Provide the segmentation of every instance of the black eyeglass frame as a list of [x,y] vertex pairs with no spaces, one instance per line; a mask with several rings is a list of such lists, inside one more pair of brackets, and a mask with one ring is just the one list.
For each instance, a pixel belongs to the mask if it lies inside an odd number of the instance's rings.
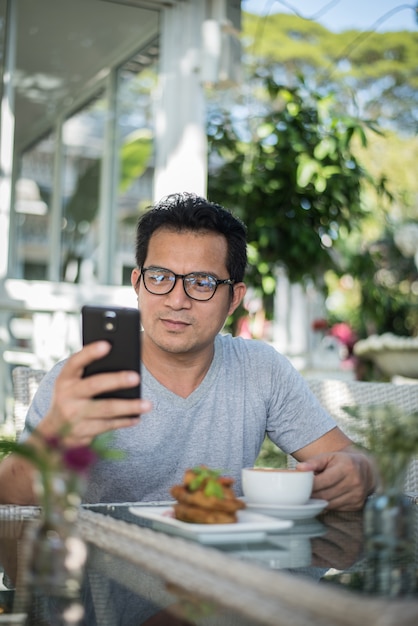
[[[183,288],[186,295],[190,298],[196,301],[203,302],[209,301],[215,294],[219,285],[225,284],[230,286],[231,290],[236,281],[233,279],[218,279],[209,273],[201,272],[193,272],[186,274],[178,274],[166,268],[158,267],[142,267],[140,271],[142,276],[145,289],[153,295],[161,295],[161,296],[169,294],[174,288],[177,282],[177,279],[182,279]],[[214,289],[208,298],[201,299],[190,295],[187,291],[186,286],[186,279],[189,277],[197,276],[202,275],[209,277],[214,283]],[[175,278],[169,290],[163,293],[156,293],[150,290],[146,285],[144,272],[151,271],[156,271],[161,270],[170,274]]]

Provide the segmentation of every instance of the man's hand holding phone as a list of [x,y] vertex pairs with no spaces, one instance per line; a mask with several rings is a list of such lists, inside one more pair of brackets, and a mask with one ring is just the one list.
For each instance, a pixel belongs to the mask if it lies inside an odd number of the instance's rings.
[[139,313],[134,309],[125,309],[113,307],[83,307],[82,314],[84,347],[77,353],[68,358],[56,380],[50,409],[37,428],[45,437],[66,433],[64,439],[67,446],[88,445],[94,437],[102,433],[137,424],[141,414],[146,413],[152,409],[152,405],[149,401],[140,399],[140,382]]

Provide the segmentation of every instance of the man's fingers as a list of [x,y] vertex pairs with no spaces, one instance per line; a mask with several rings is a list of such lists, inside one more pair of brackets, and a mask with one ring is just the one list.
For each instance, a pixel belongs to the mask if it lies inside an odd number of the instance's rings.
[[97,418],[109,420],[114,418],[137,417],[142,414],[150,411],[152,407],[151,403],[147,400],[138,399],[110,399],[97,399],[92,403],[90,411],[94,411],[87,416],[91,419]]
[[65,381],[73,383],[74,378],[78,378],[78,383],[77,388],[79,397],[91,398],[98,395],[120,389],[126,389],[131,388],[139,384],[140,378],[137,372],[131,371],[124,371],[104,373],[92,375],[85,378],[81,378],[84,370],[87,365],[96,360],[102,358],[110,351],[111,347],[110,343],[103,341],[99,341],[84,346],[82,350],[69,357],[62,370],[59,379]]
[[91,397],[121,389],[127,389],[138,385],[140,381],[140,378],[137,372],[131,371],[120,371],[118,372],[114,372],[97,374],[87,377],[80,382],[80,389],[84,395]]
[[62,369],[62,374],[71,376],[75,375],[79,376],[87,365],[94,361],[104,357],[111,349],[111,344],[106,341],[97,341],[99,342],[94,342],[85,346],[78,352],[69,357]]
[[78,423],[76,431],[70,431],[63,439],[66,446],[90,445],[93,438],[106,432],[134,426],[140,422],[140,416],[130,417],[119,417],[121,416],[104,419],[86,419]]
[[132,426],[138,423],[140,415],[147,413],[153,408],[150,401],[142,399],[100,398],[96,397],[121,389],[127,389],[137,386],[141,380],[138,372],[128,371],[108,372],[82,377],[84,368],[90,363],[105,356],[111,350],[111,345],[104,340],[86,345],[78,352],[67,359],[56,381],[51,409],[42,421],[42,427],[48,435],[58,431],[61,425],[66,424],[72,426],[66,438],[66,444],[79,445],[79,441],[89,441],[100,433],[121,428]]

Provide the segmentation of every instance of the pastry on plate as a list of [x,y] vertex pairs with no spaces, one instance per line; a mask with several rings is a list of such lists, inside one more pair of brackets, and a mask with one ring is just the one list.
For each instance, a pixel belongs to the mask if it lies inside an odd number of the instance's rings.
[[220,475],[220,471],[211,469],[202,465],[185,471],[183,484],[171,487],[171,494],[178,501],[174,506],[175,518],[187,522],[205,524],[218,524],[235,523],[237,519],[236,511],[245,508],[245,503],[237,498],[233,489],[234,479]]

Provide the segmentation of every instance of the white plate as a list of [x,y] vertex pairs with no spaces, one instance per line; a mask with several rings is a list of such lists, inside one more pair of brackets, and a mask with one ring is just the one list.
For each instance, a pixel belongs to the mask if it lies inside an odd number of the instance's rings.
[[285,520],[294,520],[314,517],[324,510],[328,503],[326,500],[318,499],[310,499],[306,504],[300,505],[274,505],[256,504],[246,501],[247,508],[260,513],[271,516],[278,517]]
[[226,524],[197,524],[184,522],[173,518],[174,512],[173,507],[137,507],[133,506],[128,510],[134,515],[152,521],[152,528],[198,541],[202,543],[220,543],[258,541],[263,540],[268,532],[275,532],[292,527],[294,522],[288,520],[280,520],[259,513],[247,511],[237,511],[238,523]]

